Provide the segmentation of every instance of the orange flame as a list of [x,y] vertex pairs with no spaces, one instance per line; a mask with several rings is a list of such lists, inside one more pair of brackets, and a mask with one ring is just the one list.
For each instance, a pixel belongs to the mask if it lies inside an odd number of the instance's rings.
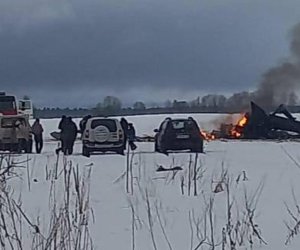
[[203,138],[208,141],[216,139],[215,137],[216,136],[212,134],[203,130],[200,131],[200,132]]
[[231,131],[231,135],[236,138],[240,138],[242,135],[242,128],[247,124],[248,120],[249,119],[245,116],[247,115],[243,115],[243,116],[237,123],[233,128]]
[[247,121],[248,120],[246,116],[244,116],[238,121],[237,125],[241,127],[244,127],[246,125]]

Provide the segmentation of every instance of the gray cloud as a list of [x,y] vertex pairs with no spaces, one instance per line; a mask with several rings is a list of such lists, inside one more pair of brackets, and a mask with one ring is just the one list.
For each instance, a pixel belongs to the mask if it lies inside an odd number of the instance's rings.
[[140,99],[160,101],[170,98],[180,98],[199,95],[206,92],[228,92],[254,88],[261,74],[288,53],[287,32],[297,20],[300,9],[300,3],[291,0],[285,1],[283,5],[279,0],[268,0],[263,2],[256,0],[240,1],[236,0],[218,1],[125,0],[114,1],[104,0],[69,1],[65,0],[2,0],[0,6],[0,88],[19,95],[29,94],[38,105],[67,105],[76,106],[92,104],[106,95],[120,96],[125,104]]

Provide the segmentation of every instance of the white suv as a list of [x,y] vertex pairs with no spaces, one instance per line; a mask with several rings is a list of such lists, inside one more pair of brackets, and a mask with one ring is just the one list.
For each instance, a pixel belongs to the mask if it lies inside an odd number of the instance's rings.
[[112,151],[124,155],[125,144],[124,140],[125,136],[119,120],[115,119],[106,118],[92,117],[86,123],[82,136],[83,147],[82,148],[82,155],[89,157],[92,152],[103,152]]

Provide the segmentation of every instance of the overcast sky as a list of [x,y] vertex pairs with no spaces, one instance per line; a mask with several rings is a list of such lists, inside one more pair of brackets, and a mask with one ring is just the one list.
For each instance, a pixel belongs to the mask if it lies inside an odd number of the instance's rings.
[[155,102],[162,102],[167,99],[176,99],[195,98],[206,93],[231,93],[237,91],[255,89],[261,78],[261,74],[289,56],[289,33],[293,26],[300,21],[300,0],[134,0],[0,0],[0,90],[20,96],[29,95],[37,106],[92,106],[105,96],[110,95],[118,96],[126,105],[138,100],[144,100],[148,103]]

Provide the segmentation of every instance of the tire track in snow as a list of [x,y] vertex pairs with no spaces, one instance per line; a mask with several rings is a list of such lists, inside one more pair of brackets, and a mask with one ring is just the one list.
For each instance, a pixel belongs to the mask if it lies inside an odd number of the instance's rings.
[[287,151],[283,145],[281,145],[281,148],[282,150],[289,159],[300,169],[300,163]]

